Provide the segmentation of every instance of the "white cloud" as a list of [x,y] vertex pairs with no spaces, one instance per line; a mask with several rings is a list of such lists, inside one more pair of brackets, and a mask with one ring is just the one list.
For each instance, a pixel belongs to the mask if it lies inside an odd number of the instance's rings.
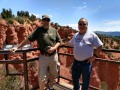
[[120,25],[120,20],[103,20],[103,24],[108,25],[116,25],[114,26],[119,25]]
[[78,24],[66,24],[62,26],[69,26],[73,28],[74,29],[78,29]]
[[79,10],[87,8],[86,4],[85,6],[81,7],[77,7]]
[[30,13],[31,16],[32,14],[36,16],[38,18],[39,18],[43,15],[39,14]]
[[49,15],[51,19],[53,16],[53,15]]
[[[30,16],[32,14],[36,16],[37,18],[41,18],[43,14],[40,14],[30,13]],[[53,15],[46,14],[50,16],[51,19],[53,16]]]
[[73,15],[74,17],[78,17],[88,15],[86,13],[90,12],[87,10],[89,9],[87,5],[82,5],[84,6],[79,6],[77,7],[73,6],[74,12],[73,10]]
[[97,22],[99,23],[94,24],[94,26],[89,26],[89,29],[92,31],[107,31],[105,32],[114,31],[120,31],[120,20],[104,20],[101,22]]
[[112,31],[120,31],[120,26],[112,26],[110,27],[89,27],[89,30],[94,31],[103,31],[107,32]]

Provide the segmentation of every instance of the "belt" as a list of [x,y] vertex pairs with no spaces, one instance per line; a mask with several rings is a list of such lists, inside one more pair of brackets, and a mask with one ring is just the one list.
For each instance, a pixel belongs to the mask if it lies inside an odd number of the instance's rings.
[[88,62],[88,59],[81,61],[75,60],[75,62],[79,63]]
[[42,52],[41,55],[47,56],[51,56],[55,54],[57,52],[49,53],[51,54]]

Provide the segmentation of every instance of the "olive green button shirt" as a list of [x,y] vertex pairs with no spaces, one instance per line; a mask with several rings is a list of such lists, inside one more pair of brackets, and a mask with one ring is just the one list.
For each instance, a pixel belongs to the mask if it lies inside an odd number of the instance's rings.
[[37,40],[38,43],[40,47],[40,50],[44,51],[46,46],[56,46],[54,45],[58,42],[61,42],[61,40],[60,36],[55,28],[50,27],[49,29],[45,29],[42,27],[38,27],[37,29],[33,31],[33,33],[28,36],[28,40],[32,42],[36,40]]

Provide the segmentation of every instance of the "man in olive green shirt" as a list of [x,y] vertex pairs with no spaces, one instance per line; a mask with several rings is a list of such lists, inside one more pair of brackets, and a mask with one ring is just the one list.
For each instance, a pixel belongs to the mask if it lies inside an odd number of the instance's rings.
[[39,70],[38,74],[39,78],[38,81],[39,79],[39,86],[40,90],[44,90],[46,88],[45,86],[47,82],[47,81],[49,77],[50,83],[50,85],[49,90],[54,90],[53,87],[55,77],[59,76],[58,75],[58,70],[57,66],[59,65],[58,58],[58,56],[56,52],[57,49],[60,45],[61,39],[56,29],[52,27],[48,26],[50,25],[50,17],[47,15],[43,15],[42,18],[42,26],[37,28],[33,33],[28,36],[28,38],[27,38],[20,43],[17,47],[12,49],[11,52],[14,52],[19,48],[25,45],[25,44],[35,41],[36,39],[40,47],[40,50],[41,54],[39,60],[40,61],[39,64]]

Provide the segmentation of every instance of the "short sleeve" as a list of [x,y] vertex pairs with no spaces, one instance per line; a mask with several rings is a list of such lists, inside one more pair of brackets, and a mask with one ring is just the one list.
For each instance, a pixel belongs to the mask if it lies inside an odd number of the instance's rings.
[[96,34],[94,34],[93,41],[93,46],[97,48],[98,47],[103,45],[103,43],[102,42]]
[[57,31],[56,29],[56,42],[60,42],[61,44],[61,38],[58,32]]
[[73,37],[69,42],[70,45],[74,46],[74,40],[75,36],[73,36]]
[[36,40],[38,28],[32,32],[28,37],[28,40],[32,42]]

